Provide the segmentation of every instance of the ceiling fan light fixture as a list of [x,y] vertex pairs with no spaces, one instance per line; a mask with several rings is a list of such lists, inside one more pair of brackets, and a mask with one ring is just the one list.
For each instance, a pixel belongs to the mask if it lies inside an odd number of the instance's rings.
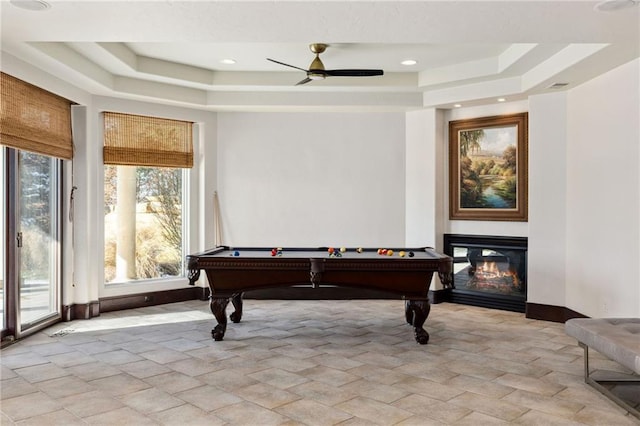
[[328,45],[319,43],[310,45],[310,49],[315,55],[315,57],[308,69],[306,69],[269,58],[267,60],[284,66],[306,72],[306,77],[297,83],[296,86],[303,85],[315,80],[323,80],[327,77],[361,77],[380,76],[384,75],[384,71],[380,69],[334,69],[326,70],[319,56],[325,50]]

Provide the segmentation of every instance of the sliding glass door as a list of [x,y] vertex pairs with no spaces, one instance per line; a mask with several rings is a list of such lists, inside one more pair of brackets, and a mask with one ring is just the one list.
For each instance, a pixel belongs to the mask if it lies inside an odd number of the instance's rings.
[[18,159],[19,187],[19,205],[17,245],[19,249],[19,264],[20,322],[22,331],[59,313],[59,295],[57,290],[60,279],[59,256],[60,248],[59,216],[60,206],[57,187],[59,174],[58,167],[60,160],[19,150]]
[[61,181],[61,160],[46,156],[6,148],[4,152],[4,182],[6,219],[4,229],[6,245],[4,256],[5,263],[3,267],[5,280],[3,287],[4,308],[3,313],[3,337],[20,337],[43,326],[60,319],[61,253],[60,229],[61,217],[60,189]]

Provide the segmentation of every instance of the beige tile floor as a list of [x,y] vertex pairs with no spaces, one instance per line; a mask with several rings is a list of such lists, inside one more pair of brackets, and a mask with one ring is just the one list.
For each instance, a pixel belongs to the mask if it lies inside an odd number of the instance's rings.
[[[563,331],[563,324],[525,319],[523,314],[452,304],[435,304],[425,325],[432,338],[427,346],[415,343],[411,327],[404,322],[402,301],[367,300],[351,301],[292,301],[246,300],[243,322],[230,323],[224,341],[214,342],[209,333],[215,322],[206,302],[193,301],[108,313],[94,319],[60,323],[0,351],[1,377],[1,424],[40,425],[104,424],[109,425],[460,425],[525,424],[536,425],[636,425],[640,422],[584,383],[582,351]],[[622,371],[616,364],[594,353],[592,367]]]

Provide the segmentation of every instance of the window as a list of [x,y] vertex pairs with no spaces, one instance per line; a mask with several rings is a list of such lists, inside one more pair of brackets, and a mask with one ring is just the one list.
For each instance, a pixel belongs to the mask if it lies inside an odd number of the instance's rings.
[[185,229],[187,186],[187,170],[193,165],[192,138],[192,123],[160,118],[104,112],[104,141],[105,185],[104,189],[105,225],[105,283],[117,283],[184,276],[184,266],[183,262],[186,244],[184,236],[188,234]]
[[185,206],[183,194],[185,194],[186,170],[179,168],[169,168],[105,165],[105,282],[110,283],[184,276],[185,229]]

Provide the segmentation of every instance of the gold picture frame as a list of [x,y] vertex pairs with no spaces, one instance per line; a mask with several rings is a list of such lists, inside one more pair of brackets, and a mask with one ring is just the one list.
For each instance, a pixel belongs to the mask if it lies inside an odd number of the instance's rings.
[[528,221],[528,112],[515,114],[449,121],[449,216],[451,220],[511,221]]

